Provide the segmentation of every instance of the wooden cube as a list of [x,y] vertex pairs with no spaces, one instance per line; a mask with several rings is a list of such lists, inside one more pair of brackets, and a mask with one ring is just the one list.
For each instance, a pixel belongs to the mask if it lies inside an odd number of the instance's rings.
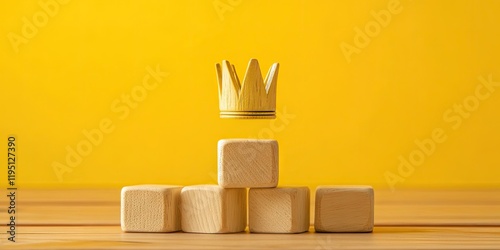
[[310,201],[309,188],[305,187],[281,187],[277,188],[251,188],[249,191],[249,226],[250,232],[257,233],[299,233],[308,231],[310,224]]
[[315,230],[318,232],[372,232],[374,223],[374,195],[373,188],[369,186],[321,186],[316,189],[315,212]]
[[225,188],[266,187],[276,187],[278,183],[278,144],[276,140],[258,139],[225,139],[218,142],[218,184]]
[[246,227],[247,212],[246,203],[246,189],[240,188],[225,189],[216,185],[197,185],[184,187],[181,192],[182,216],[181,222],[183,232],[202,233],[232,233],[244,231]]
[[128,186],[121,189],[121,227],[124,232],[170,232],[181,230],[180,217],[180,194],[182,187],[178,186],[158,185],[139,185],[135,186]]

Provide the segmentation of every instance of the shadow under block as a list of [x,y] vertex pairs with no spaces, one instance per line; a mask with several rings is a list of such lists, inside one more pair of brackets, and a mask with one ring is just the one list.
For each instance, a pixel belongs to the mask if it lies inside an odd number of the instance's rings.
[[249,226],[250,232],[259,233],[299,233],[308,231],[310,224],[310,196],[308,187],[280,187],[278,188],[251,188],[249,191]]
[[178,186],[156,185],[139,185],[135,186],[128,186],[121,189],[121,227],[124,232],[172,232],[181,230],[180,215],[180,194],[182,187]]
[[276,187],[278,183],[279,162],[278,158],[278,144],[276,140],[260,139],[223,139],[218,142],[218,184],[224,188],[269,187]]
[[246,195],[246,189],[242,188],[225,189],[216,185],[197,185],[184,187],[181,192],[182,216],[181,223],[183,232],[200,233],[232,233],[241,232],[245,230],[247,222]]
[[372,232],[374,223],[374,195],[373,188],[369,186],[321,186],[316,189],[315,212],[315,230],[318,232]]

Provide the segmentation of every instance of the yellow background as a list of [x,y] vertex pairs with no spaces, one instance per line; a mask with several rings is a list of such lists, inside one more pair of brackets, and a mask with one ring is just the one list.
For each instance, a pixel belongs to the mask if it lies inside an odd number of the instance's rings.
[[[375,21],[371,11],[387,10],[391,1],[303,1],[225,0],[215,1],[222,9],[216,10],[213,0],[195,1],[94,1],[73,0],[54,9],[46,24],[24,43],[14,46],[8,34],[22,36],[23,18],[43,25],[43,7],[36,1],[3,1],[0,5],[0,103],[2,107],[0,129],[1,148],[5,153],[8,135],[16,134],[18,144],[18,187],[119,187],[125,185],[147,183],[183,184],[215,183],[217,164],[216,150],[218,139],[240,137],[273,137],[280,142],[280,185],[367,184],[382,188],[390,187],[386,179],[388,171],[402,178],[393,187],[498,187],[500,182],[500,87],[479,104],[455,130],[443,117],[448,110],[470,98],[481,83],[478,76],[500,81],[500,1],[400,1],[401,13],[391,15],[391,21],[348,61],[340,48],[343,42],[354,46],[355,28],[363,29]],[[229,120],[219,118],[217,87],[214,64],[226,58],[235,65],[241,78],[250,58],[258,58],[264,75],[274,61],[281,65],[278,80],[277,111],[288,113],[275,120]],[[58,179],[53,167],[55,161],[65,165],[67,147],[74,148],[86,138],[81,131],[96,129],[103,119],[112,122],[114,129],[77,165]],[[126,115],[112,111],[112,104],[141,85],[148,69],[158,67],[169,75]],[[444,131],[446,139],[411,173],[401,176],[398,170],[400,156],[407,159],[413,151],[419,150],[414,141],[429,138],[436,127]],[[0,174],[1,186],[6,185],[6,156]]]

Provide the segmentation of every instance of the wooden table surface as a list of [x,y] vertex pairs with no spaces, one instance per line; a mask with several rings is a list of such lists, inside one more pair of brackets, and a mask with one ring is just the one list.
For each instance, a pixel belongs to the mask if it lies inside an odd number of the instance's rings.
[[398,190],[393,192],[385,190],[375,190],[375,228],[373,233],[349,234],[326,234],[314,233],[312,226],[309,233],[297,234],[252,234],[248,233],[228,234],[148,233],[122,233],[119,226],[120,212],[120,189],[100,190],[21,190],[17,192],[17,228],[16,243],[7,242],[6,225],[8,218],[7,209],[8,205],[5,194],[0,199],[0,249],[323,249],[327,250],[332,249],[500,249],[500,190]]

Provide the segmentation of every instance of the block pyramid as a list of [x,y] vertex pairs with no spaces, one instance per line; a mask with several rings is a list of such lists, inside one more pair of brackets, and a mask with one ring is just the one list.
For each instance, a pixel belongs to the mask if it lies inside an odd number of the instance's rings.
[[[173,232],[181,230],[188,233],[236,233],[245,231],[248,223],[250,233],[302,233],[310,230],[310,192],[307,186],[278,186],[279,174],[279,146],[277,140],[267,139],[240,139],[233,138],[218,140],[218,185],[175,186],[171,185],[140,185],[123,187],[121,193],[121,227],[124,232]],[[277,77],[279,68],[278,62],[272,65],[265,79],[262,76],[257,59],[250,59],[244,79],[241,83],[236,73],[235,66],[226,61],[216,65],[219,93],[220,118],[257,119],[275,119]],[[374,195],[373,188],[369,186],[320,186],[316,189],[314,227],[316,232],[372,232],[374,216]]]

